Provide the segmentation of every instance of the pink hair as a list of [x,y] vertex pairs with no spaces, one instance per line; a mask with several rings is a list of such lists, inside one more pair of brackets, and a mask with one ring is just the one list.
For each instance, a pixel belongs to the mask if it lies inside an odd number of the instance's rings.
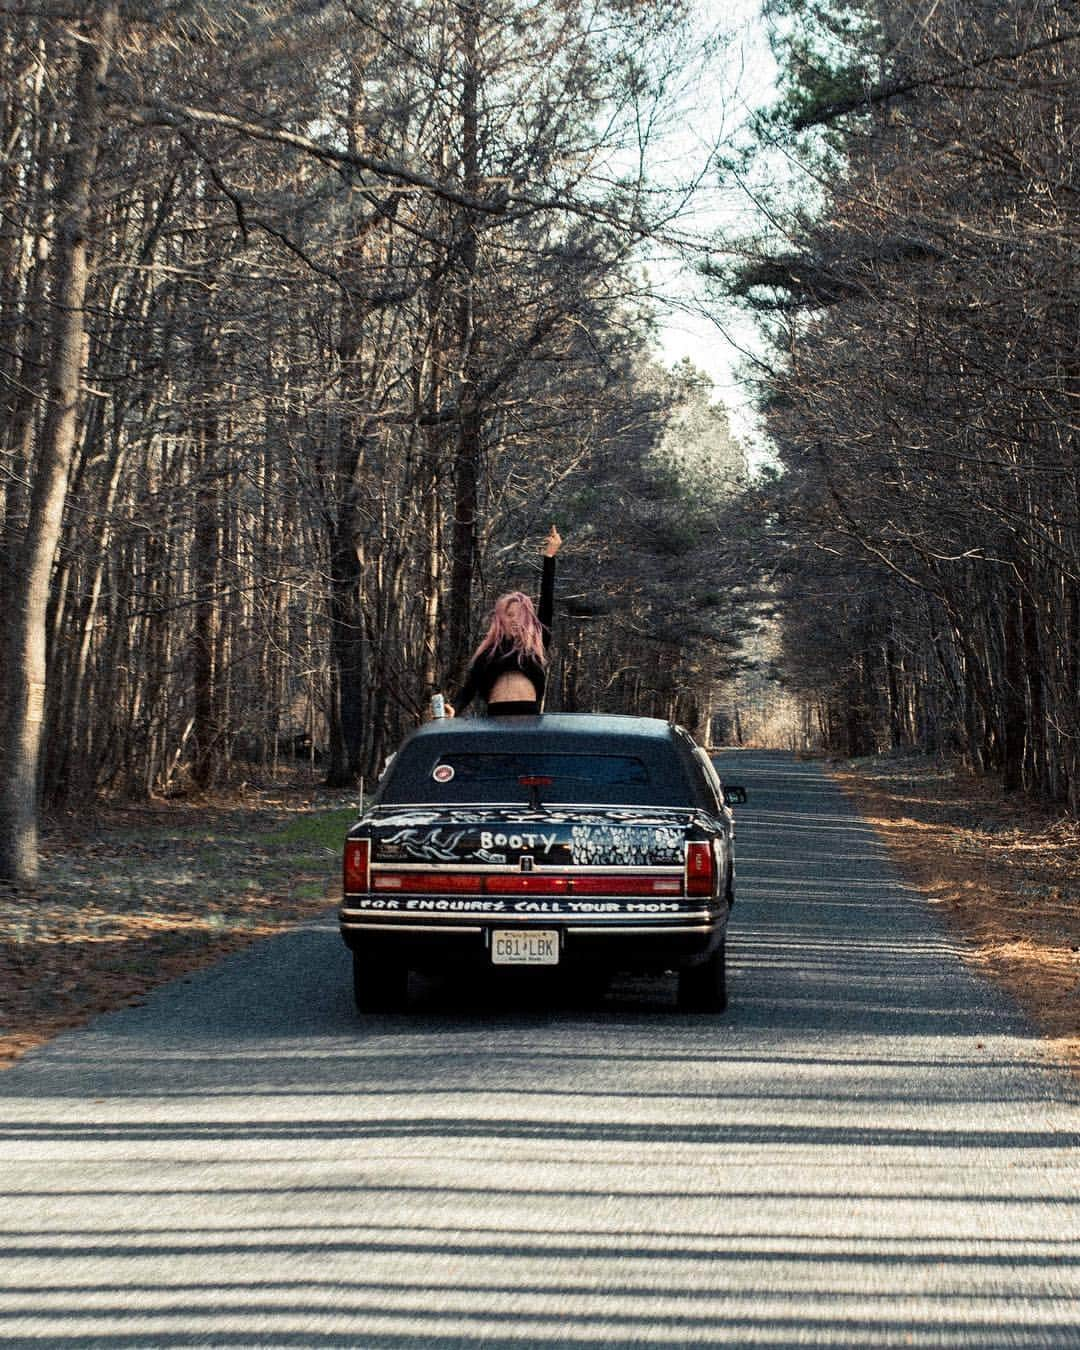
[[[483,653],[493,650],[505,642],[518,652],[519,661],[527,657],[533,657],[542,663],[546,663],[546,658],[543,629],[531,598],[523,592],[515,591],[500,596],[493,607],[489,629],[470,659],[475,662]],[[519,632],[515,637],[510,634],[507,619],[507,610],[513,602],[519,606]]]

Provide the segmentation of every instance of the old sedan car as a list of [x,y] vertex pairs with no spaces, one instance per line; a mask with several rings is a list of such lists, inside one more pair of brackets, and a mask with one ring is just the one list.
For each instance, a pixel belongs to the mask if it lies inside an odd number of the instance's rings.
[[435,973],[471,965],[499,969],[547,967],[678,971],[678,1001],[682,1008],[714,1012],[726,1007],[725,933],[734,894],[733,819],[729,803],[746,800],[744,789],[722,786],[710,761],[685,731],[660,720],[618,716],[546,714],[537,716],[441,720],[428,723],[408,737],[384,774],[373,804],[348,832],[344,852],[341,934],[352,954],[356,1003],[361,1012],[403,1007],[410,968]]

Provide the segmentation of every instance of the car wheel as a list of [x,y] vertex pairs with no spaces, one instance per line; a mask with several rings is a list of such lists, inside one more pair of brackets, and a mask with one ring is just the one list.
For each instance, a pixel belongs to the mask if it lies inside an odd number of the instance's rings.
[[681,1010],[699,1012],[723,1012],[727,1006],[726,975],[726,939],[722,937],[718,946],[704,963],[681,970],[678,977],[678,1006]]
[[381,958],[377,960],[362,952],[352,951],[354,997],[357,1011],[361,1013],[403,1011],[407,1004],[408,982],[408,968]]

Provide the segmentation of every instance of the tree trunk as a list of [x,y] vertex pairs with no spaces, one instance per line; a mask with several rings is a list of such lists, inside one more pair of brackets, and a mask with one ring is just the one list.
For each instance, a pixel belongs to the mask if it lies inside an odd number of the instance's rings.
[[[13,340],[1,366],[4,402],[0,407],[0,451],[4,470],[2,487],[3,517],[0,527],[0,595],[14,595],[20,559],[17,555],[26,532],[33,445],[39,411],[40,371],[44,367],[49,277],[49,248],[58,206],[49,168],[57,135],[53,117],[43,115],[39,76],[28,113],[38,125],[27,186],[28,200],[23,237],[12,241],[14,272],[2,316],[3,332],[22,333],[21,342]],[[0,644],[0,717],[6,727],[10,684],[4,664],[9,655],[6,644]],[[42,71],[46,64],[45,43],[39,52]],[[17,170],[18,160],[10,155],[12,170]]]
[[1021,790],[1023,786],[1026,711],[1023,642],[1017,595],[1007,592],[1002,598],[1003,614],[1003,646],[1004,662],[1002,686],[1002,762],[1003,786],[1006,792]]
[[216,776],[220,750],[220,729],[217,718],[216,671],[217,632],[219,621],[217,594],[219,527],[216,430],[212,412],[202,416],[196,438],[196,483],[192,563],[194,602],[193,610],[192,657],[194,695],[193,718],[194,754],[192,772],[193,781],[201,790],[211,786]]
[[362,566],[358,555],[356,523],[351,512],[345,511],[331,541],[329,596],[333,674],[330,757],[326,782],[330,787],[348,787],[355,783],[362,769],[365,668],[362,580]]
[[1030,787],[1043,795],[1050,795],[1052,788],[1047,741],[1045,685],[1036,604],[1026,582],[1020,589],[1021,624],[1027,695],[1027,774]]
[[105,0],[82,44],[64,173],[57,194],[57,226],[52,292],[55,316],[48,370],[49,397],[34,474],[26,530],[18,552],[9,604],[10,622],[6,668],[9,690],[4,742],[5,760],[0,787],[0,878],[30,887],[37,881],[38,789],[46,679],[46,626],[51,568],[60,535],[76,431],[88,266],[87,232],[90,190],[97,159],[102,122],[101,92],[118,23],[118,0]]
[[423,595],[423,607],[421,649],[423,666],[423,684],[425,696],[429,697],[438,690],[439,669],[438,658],[441,614],[442,568],[441,515],[438,493],[438,440],[434,433],[429,438],[429,449],[426,459],[431,467],[423,502],[423,539],[424,559],[421,580]]
[[[472,590],[476,561],[477,520],[479,501],[482,414],[478,402],[477,340],[474,306],[478,254],[475,212],[461,211],[460,292],[457,308],[457,337],[460,365],[458,441],[453,468],[454,516],[448,622],[451,669],[460,677],[469,656],[472,619]],[[475,5],[464,7],[462,42],[463,80],[461,99],[463,185],[466,192],[475,196],[479,186],[478,113],[478,75],[479,17]]]

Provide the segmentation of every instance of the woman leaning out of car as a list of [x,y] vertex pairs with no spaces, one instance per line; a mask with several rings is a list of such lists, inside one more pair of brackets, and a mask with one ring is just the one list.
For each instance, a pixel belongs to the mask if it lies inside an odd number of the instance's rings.
[[553,614],[555,558],[563,541],[553,523],[543,547],[543,569],[538,609],[529,596],[519,591],[503,594],[495,603],[488,630],[471,658],[463,686],[451,703],[446,704],[446,715],[455,716],[477,695],[486,701],[488,716],[524,715],[540,713],[544,694]]

